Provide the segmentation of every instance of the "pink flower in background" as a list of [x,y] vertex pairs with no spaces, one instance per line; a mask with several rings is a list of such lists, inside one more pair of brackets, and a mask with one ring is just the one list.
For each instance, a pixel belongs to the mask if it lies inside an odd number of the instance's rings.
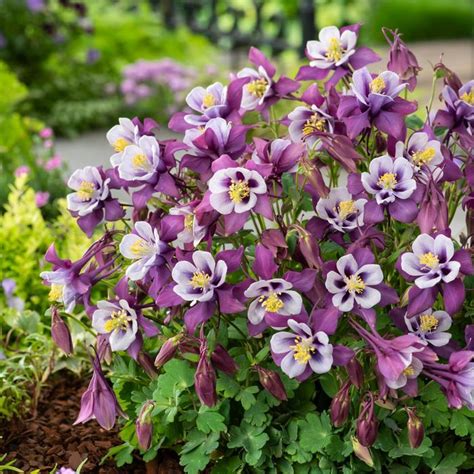
[[16,177],[19,177],[24,175],[28,175],[30,171],[30,169],[28,166],[24,165],[22,165],[17,168],[14,173]]
[[48,127],[44,127],[39,133],[39,136],[44,139],[48,139],[53,137],[53,132],[52,128]]
[[35,202],[37,207],[40,208],[45,206],[48,202],[50,197],[50,193],[46,192],[38,191],[35,195]]
[[62,158],[58,155],[54,155],[52,158],[47,161],[44,165],[44,169],[47,171],[51,171],[61,167],[62,163]]
[[54,142],[53,141],[48,139],[49,140],[45,140],[43,143],[44,148],[49,149],[53,148],[54,144]]

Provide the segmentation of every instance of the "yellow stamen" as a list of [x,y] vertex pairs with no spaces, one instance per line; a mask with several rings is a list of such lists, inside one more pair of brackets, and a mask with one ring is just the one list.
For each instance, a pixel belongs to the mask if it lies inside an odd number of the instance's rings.
[[338,215],[341,220],[345,220],[348,216],[358,211],[357,210],[354,200],[348,200],[346,201],[341,201],[337,207],[336,211]]
[[299,335],[295,339],[295,345],[289,347],[294,351],[293,357],[300,364],[306,364],[310,360],[312,355],[316,351],[312,344],[312,338],[307,338],[303,339]]
[[420,166],[425,165],[431,162],[431,161],[435,156],[436,152],[434,148],[432,147],[428,147],[424,149],[424,150],[413,153],[412,158],[413,162],[416,166]]
[[146,240],[138,239],[140,240],[136,240],[130,247],[130,250],[132,253],[136,258],[140,258],[144,256],[149,252],[151,248],[150,244],[145,241]]
[[151,164],[150,163],[148,159],[143,153],[139,153],[134,156],[132,160],[132,164],[134,168],[139,168],[147,170],[149,169]]
[[421,331],[426,332],[433,330],[434,330],[438,327],[439,323],[438,319],[434,316],[430,314],[425,314],[421,316],[420,317],[420,323],[419,327]]
[[278,297],[277,293],[273,292],[262,302],[262,306],[266,309],[267,312],[273,313],[277,313],[280,309],[284,307],[284,304],[282,300]]
[[90,201],[96,189],[94,183],[87,181],[82,181],[77,192],[78,197],[82,201]]
[[403,370],[403,374],[407,376],[411,376],[415,375],[415,371],[413,367],[410,365]]
[[397,183],[396,177],[394,173],[386,173],[380,177],[377,184],[385,189],[394,189]]
[[184,227],[189,231],[193,229],[194,219],[194,214],[189,214],[185,216],[184,221]]
[[344,280],[346,284],[346,289],[350,292],[356,293],[358,294],[362,293],[365,288],[365,284],[361,277],[358,275],[352,275],[349,277],[344,279]]
[[316,113],[314,113],[305,123],[303,129],[303,135],[306,136],[313,134],[316,131],[324,131],[325,129],[326,120],[322,118]]
[[379,76],[372,80],[369,87],[370,87],[370,91],[374,93],[381,93],[386,86],[386,84],[382,77]]
[[263,97],[266,91],[268,84],[268,82],[263,78],[259,78],[247,84],[247,88],[248,92],[255,96],[259,98]]
[[131,321],[131,317],[123,310],[111,312],[110,319],[105,322],[104,326],[105,332],[109,333],[115,330],[119,330],[126,331],[129,326],[129,321]]
[[51,284],[50,290],[48,296],[49,301],[54,301],[58,302],[62,300],[63,289],[63,285],[57,284]]
[[203,99],[202,104],[204,108],[208,108],[215,105],[216,101],[215,97],[212,94],[208,93],[204,95]]
[[329,45],[325,55],[327,59],[335,62],[339,61],[342,57],[344,52],[342,48],[342,46],[340,40],[334,37],[329,40]]
[[466,92],[461,95],[460,98],[463,101],[469,104],[470,105],[474,105],[474,88],[472,88],[469,93]]
[[424,266],[431,268],[436,268],[439,264],[439,260],[437,256],[430,252],[427,252],[419,257],[419,263]]
[[203,289],[208,286],[209,283],[211,278],[210,275],[207,274],[201,271],[196,271],[193,275],[190,281],[190,283],[193,288],[194,289],[201,288]]
[[124,138],[119,138],[114,142],[113,146],[116,152],[121,152],[131,143]]
[[236,182],[232,180],[228,193],[231,200],[235,203],[240,203],[245,198],[249,196],[250,192],[249,186],[247,182],[240,180]]

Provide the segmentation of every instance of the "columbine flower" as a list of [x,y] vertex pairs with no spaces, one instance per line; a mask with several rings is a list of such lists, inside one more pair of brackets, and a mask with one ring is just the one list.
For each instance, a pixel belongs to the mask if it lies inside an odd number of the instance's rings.
[[[300,313],[302,308],[302,297],[295,291],[291,290],[294,285],[282,279],[275,278],[270,280],[262,280],[252,283],[244,293],[247,298],[255,298],[250,305],[248,309],[248,319],[252,324],[257,325],[261,323],[264,319],[266,314],[286,316],[296,315]],[[270,324],[273,328],[280,329],[287,326],[276,325]]]
[[285,139],[277,139],[268,142],[265,140],[259,138],[255,138],[255,149],[252,155],[252,159],[255,163],[263,165],[268,164],[272,164],[272,172],[277,175],[280,175],[284,173],[293,173],[297,171],[298,163],[304,152],[304,147],[299,144],[293,143],[289,140]]
[[415,132],[409,139],[406,149],[403,142],[398,142],[396,146],[396,157],[404,157],[409,160],[413,167],[415,175],[419,178],[421,182],[425,182],[431,177],[434,181],[438,181],[442,177],[443,172],[440,166],[444,161],[443,155],[442,155],[440,142],[436,139],[430,140],[428,134],[421,132]]
[[316,207],[316,211],[319,217],[329,222],[334,229],[340,232],[345,232],[353,230],[363,225],[364,213],[364,206],[367,201],[366,199],[360,199],[354,200],[346,188],[333,188],[327,197],[319,199]]
[[415,381],[423,369],[423,363],[417,357],[413,356],[410,364],[402,371],[397,379],[384,379],[387,386],[393,389],[397,389],[405,387],[409,382],[410,380]]
[[80,412],[74,424],[84,423],[95,418],[102,428],[109,430],[113,428],[117,416],[122,416],[127,417],[125,413],[121,410],[116,397],[112,389],[106,380],[103,374],[98,357],[92,358],[93,370],[93,375],[87,390],[83,394],[81,398],[81,405]]
[[[434,121],[435,125],[444,126],[457,132],[466,133],[466,127],[472,126],[474,121],[474,80],[469,81],[456,90],[448,84],[443,88],[442,95],[446,105],[446,110],[439,110]],[[470,134],[472,135],[472,129]]]
[[185,301],[198,302],[204,302],[209,301],[214,298],[214,290],[224,284],[227,272],[227,266],[225,262],[220,260],[216,263],[213,257],[209,252],[199,251],[195,251],[192,256],[193,263],[185,261],[178,262],[173,269],[172,274],[173,280],[177,283],[172,290]]
[[387,206],[389,212],[393,217],[402,222],[411,222],[416,217],[417,209],[415,201],[410,198],[416,189],[416,183],[413,177],[413,169],[406,159],[402,158],[398,158],[394,161],[388,154],[370,161],[369,172],[362,173],[361,178],[362,185],[367,192],[375,195],[377,204]]
[[308,325],[304,323],[299,323],[294,320],[290,319],[287,324],[293,332],[280,332],[273,335],[270,342],[273,358],[276,364],[280,366],[283,372],[291,378],[297,377],[300,380],[305,380],[314,372],[320,374],[328,372],[331,368],[333,363],[333,347],[329,342],[328,335],[321,331],[314,334]]
[[223,86],[220,82],[215,82],[206,88],[198,86],[192,89],[186,98],[186,102],[189,107],[203,115],[187,114],[189,115],[185,115],[184,120],[191,125],[198,126],[204,125],[209,119],[219,117],[224,117],[228,109],[227,101],[227,87]]
[[98,309],[94,311],[92,318],[92,327],[100,334],[105,334],[109,335],[109,343],[112,351],[126,350],[135,340],[138,329],[137,316],[136,311],[132,308],[126,300],[122,299],[117,302],[103,301],[99,301],[97,304]]
[[442,281],[446,283],[452,282],[458,276],[461,265],[459,262],[452,260],[454,253],[454,246],[452,240],[442,234],[438,235],[434,238],[427,234],[421,234],[414,241],[412,247],[413,252],[404,253],[401,257],[401,267],[404,272],[411,276],[415,277],[415,285],[419,288],[423,289],[433,287]]
[[184,227],[182,231],[178,233],[176,243],[180,248],[184,248],[186,244],[192,244],[195,248],[205,236],[207,232],[208,226],[204,225],[200,225],[197,217],[195,214],[195,207],[190,205],[185,206],[170,208],[169,214],[174,215],[183,216],[184,220]]
[[240,78],[250,78],[250,80],[244,87],[243,91],[241,107],[247,110],[253,110],[260,106],[262,106],[266,98],[272,95],[272,80],[263,66],[259,65],[257,70],[252,68],[247,67],[241,70],[237,75]]
[[292,141],[297,142],[304,142],[310,148],[318,149],[320,144],[318,134],[322,132],[333,133],[334,127],[334,119],[320,108],[315,105],[308,106],[298,106],[288,115],[288,119],[291,121],[288,128],[288,131]]
[[357,40],[357,34],[349,29],[342,32],[335,26],[329,26],[321,29],[319,35],[319,40],[308,41],[306,47],[306,53],[310,61],[310,66],[325,69],[337,67],[347,62],[351,56],[355,53],[355,47]]
[[447,332],[451,326],[452,320],[448,313],[444,311],[433,311],[431,308],[422,313],[410,318],[405,317],[405,322],[409,331],[433,346],[438,347],[446,345],[451,338],[451,334]]
[[266,184],[262,176],[256,171],[240,167],[222,169],[217,171],[208,183],[209,189],[211,193],[210,198],[210,205],[221,214],[226,215],[233,213],[241,214],[250,211],[256,206],[259,195],[266,194],[267,190]]
[[115,154],[110,159],[113,166],[118,166],[121,160],[122,154],[126,147],[136,143],[138,139],[138,126],[133,123],[129,118],[119,118],[119,124],[114,126],[107,132],[106,136],[109,143],[115,150]]
[[157,229],[152,228],[148,222],[144,221],[140,221],[135,223],[134,229],[135,233],[125,235],[122,240],[119,247],[121,254],[125,257],[136,261],[128,266],[126,272],[127,277],[134,281],[143,279],[152,267],[159,266],[165,262],[163,255],[169,248],[167,244],[160,239]]
[[348,254],[340,258],[336,263],[337,271],[331,271],[327,274],[325,285],[328,291],[334,295],[332,298],[332,304],[341,311],[346,312],[351,311],[356,303],[364,309],[371,308],[380,302],[381,298],[381,292],[373,287],[383,282],[383,274],[379,265],[375,264],[367,264],[360,266],[352,255]]
[[163,162],[160,158],[160,147],[158,142],[154,137],[148,136],[143,136],[139,138],[137,145],[132,144],[126,147],[122,155],[118,168],[119,177],[127,181],[147,181],[154,177],[157,172],[164,171],[166,168]]

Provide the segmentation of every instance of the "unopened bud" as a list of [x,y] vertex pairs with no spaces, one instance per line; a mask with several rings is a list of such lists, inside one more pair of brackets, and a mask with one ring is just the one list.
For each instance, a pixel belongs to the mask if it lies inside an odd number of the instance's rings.
[[356,431],[358,440],[363,446],[368,447],[373,446],[378,434],[378,422],[374,410],[374,401],[372,393],[369,392],[368,396],[361,406],[361,410],[357,420]]
[[237,364],[227,351],[222,345],[218,344],[215,348],[211,356],[211,361],[215,368],[229,375],[233,375],[238,369]]
[[196,392],[202,404],[212,407],[217,403],[216,384],[216,374],[209,360],[207,353],[208,346],[207,345],[207,340],[203,337],[202,330],[201,333],[201,339],[200,356],[194,379]]
[[374,467],[374,464],[370,451],[367,447],[363,446],[356,437],[352,437],[351,439],[352,441],[352,445],[354,453],[358,458],[370,467]]
[[346,369],[351,382],[354,386],[360,389],[363,384],[363,372],[362,367],[356,358],[354,356],[349,362],[346,366]]
[[264,368],[258,365],[254,366],[258,374],[260,383],[271,395],[278,399],[282,401],[287,401],[287,396],[285,388],[278,373],[269,369]]
[[331,402],[330,409],[330,414],[332,423],[335,427],[339,427],[343,425],[347,420],[350,408],[351,401],[349,391],[351,385],[350,380],[347,380],[341,387]]
[[136,420],[136,433],[139,445],[142,450],[148,450],[151,445],[153,430],[153,426],[151,418],[151,414],[155,406],[154,402],[148,399],[142,406],[139,414]]
[[408,437],[410,445],[413,449],[418,448],[421,444],[424,438],[424,427],[421,421],[416,415],[414,411],[410,409],[407,409],[408,419],[407,425],[408,431]]
[[62,350],[68,355],[72,353],[73,347],[71,335],[68,327],[59,314],[57,308],[53,306],[51,312],[51,334],[52,338],[58,347]]
[[162,346],[155,359],[154,363],[155,367],[159,368],[163,366],[167,362],[172,359],[178,347],[180,339],[180,336],[174,336],[166,341]]

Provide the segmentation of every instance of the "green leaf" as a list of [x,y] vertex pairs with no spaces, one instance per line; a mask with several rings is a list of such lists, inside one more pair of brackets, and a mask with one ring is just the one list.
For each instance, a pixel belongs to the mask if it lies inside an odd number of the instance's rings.
[[261,401],[261,399],[258,399],[255,404],[245,411],[244,420],[255,426],[262,426],[266,422],[267,418],[266,414],[269,410],[269,406]]
[[321,452],[331,441],[332,430],[330,421],[327,413],[323,413],[319,416],[313,413],[309,413],[304,420],[299,421],[300,433],[300,444],[303,449],[312,453]]
[[254,394],[259,392],[259,388],[256,386],[251,386],[246,388],[236,395],[236,400],[241,402],[242,405],[245,410],[247,410],[253,405],[256,403],[256,399],[254,395]]
[[184,472],[192,474],[197,474],[203,471],[210,461],[210,454],[218,448],[219,444],[219,433],[212,433],[207,435],[195,429],[189,433],[186,443],[181,450],[180,455],[180,463],[184,468]]
[[211,432],[219,433],[227,430],[225,423],[224,424],[225,418],[218,412],[213,410],[209,410],[201,407],[198,414],[196,421],[196,425],[199,430],[207,434]]
[[389,457],[394,458],[405,456],[413,456],[428,457],[433,455],[434,453],[431,447],[432,444],[430,439],[425,436],[422,443],[418,448],[414,449],[409,446],[408,443],[394,448],[389,451]]
[[135,448],[128,443],[126,443],[110,448],[108,452],[106,457],[113,456],[118,467],[120,467],[126,464],[130,464],[133,462],[133,458],[132,454],[134,449]]
[[223,393],[225,398],[234,398],[240,390],[240,385],[232,378],[224,374],[220,374],[217,380],[217,391]]
[[457,473],[458,469],[457,468],[462,465],[467,458],[465,454],[459,453],[454,452],[449,454],[434,468],[434,472],[440,474],[453,474]]
[[423,120],[418,116],[415,114],[408,116],[405,121],[408,128],[412,129],[413,130],[418,130],[422,128],[424,124]]
[[225,474],[237,472],[241,472],[242,468],[243,468],[242,464],[242,460],[237,456],[231,457],[225,457],[218,461],[213,467],[211,473],[214,474]]
[[456,435],[461,436],[466,436],[472,431],[474,431],[473,421],[468,418],[468,412],[466,408],[461,410],[453,410],[450,423],[450,429],[454,431]]
[[265,427],[257,427],[244,422],[239,427],[233,425],[230,429],[230,439],[227,445],[228,448],[242,448],[246,451],[245,460],[249,465],[254,466],[258,463],[262,455],[262,449],[270,438],[265,432]]

